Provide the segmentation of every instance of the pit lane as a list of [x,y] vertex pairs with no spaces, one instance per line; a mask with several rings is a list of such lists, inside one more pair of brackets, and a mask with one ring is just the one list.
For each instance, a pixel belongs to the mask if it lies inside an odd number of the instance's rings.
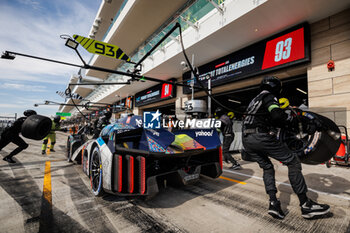
[[[80,166],[65,162],[65,152],[66,134],[58,132],[57,137],[56,152],[41,156],[41,141],[25,140],[30,144],[29,148],[16,156],[17,164],[9,164],[1,159],[0,166],[0,232],[350,232],[350,171],[346,168],[333,167],[329,169],[324,165],[311,166],[303,165],[303,170],[309,189],[309,195],[312,199],[331,205],[331,214],[323,218],[312,220],[305,220],[301,217],[297,198],[294,194],[289,184],[287,167],[275,161],[276,176],[282,207],[288,214],[283,221],[272,219],[267,213],[268,201],[261,178],[263,173],[257,164],[240,161],[244,169],[236,171],[229,170],[228,165],[224,165],[225,169],[220,179],[203,178],[195,184],[182,187],[167,187],[161,190],[159,194],[150,200],[145,200],[138,198],[127,198],[109,195],[98,198],[94,197],[90,189],[90,180],[83,173]],[[0,152],[3,157],[16,147],[11,144]],[[48,176],[50,176],[51,190],[48,189]],[[46,165],[50,160],[50,170]]]

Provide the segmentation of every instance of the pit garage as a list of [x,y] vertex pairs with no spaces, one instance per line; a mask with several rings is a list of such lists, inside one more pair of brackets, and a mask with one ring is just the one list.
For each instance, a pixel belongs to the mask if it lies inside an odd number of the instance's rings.
[[[216,100],[226,106],[234,110],[238,110],[235,112],[235,119],[240,120],[243,118],[241,113],[245,111],[250,101],[258,94],[260,90],[259,85],[255,85],[241,89],[219,94],[213,95]],[[300,76],[287,78],[282,80],[282,92],[280,96],[288,99],[291,106],[296,106],[298,107],[303,104],[308,106],[308,95],[307,78],[305,74]],[[218,105],[215,101],[212,101],[212,115],[218,106]]]

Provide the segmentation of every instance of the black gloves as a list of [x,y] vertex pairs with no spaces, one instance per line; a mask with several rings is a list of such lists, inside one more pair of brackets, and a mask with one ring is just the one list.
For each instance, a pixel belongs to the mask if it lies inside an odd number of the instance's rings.
[[312,119],[309,118],[304,116],[303,118],[302,116],[303,131],[304,131],[309,134],[313,134],[317,131],[321,131],[323,128],[321,121],[317,118],[315,117]]

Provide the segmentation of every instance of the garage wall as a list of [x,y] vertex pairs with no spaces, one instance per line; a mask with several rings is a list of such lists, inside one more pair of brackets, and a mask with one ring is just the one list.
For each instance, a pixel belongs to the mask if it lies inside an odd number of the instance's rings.
[[[350,126],[350,8],[344,11],[315,23],[311,25],[311,63],[307,70],[308,78],[309,104],[310,108],[328,117],[333,120],[338,124],[342,125],[346,125],[349,132]],[[331,57],[335,63],[335,71],[329,72],[326,65]]]

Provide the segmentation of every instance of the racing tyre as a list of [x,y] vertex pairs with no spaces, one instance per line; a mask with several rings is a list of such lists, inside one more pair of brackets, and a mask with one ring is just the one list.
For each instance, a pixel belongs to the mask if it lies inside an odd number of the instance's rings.
[[[336,124],[331,120],[325,117],[312,112],[307,112],[318,118],[325,127],[322,131],[317,131],[313,134],[306,137],[302,139],[298,139],[295,134],[292,133],[285,130],[281,130],[279,134],[280,140],[294,153],[298,155],[302,163],[309,164],[321,164],[326,162],[330,160],[336,153],[339,148],[341,141],[340,137],[335,137],[334,135],[340,134],[340,131]],[[331,135],[333,132],[333,136]]]
[[37,140],[41,140],[46,137],[49,133],[51,129],[52,123],[51,119],[45,116],[39,115],[32,115],[27,118],[24,122],[22,126],[21,131],[22,135],[27,138]]
[[104,193],[102,182],[103,182],[102,175],[102,165],[100,152],[98,147],[95,147],[92,153],[91,158],[91,162],[90,177],[92,192],[93,192],[95,196],[102,196]]
[[71,160],[70,145],[70,139],[68,136],[67,141],[67,153],[66,151],[68,161],[70,162]]

